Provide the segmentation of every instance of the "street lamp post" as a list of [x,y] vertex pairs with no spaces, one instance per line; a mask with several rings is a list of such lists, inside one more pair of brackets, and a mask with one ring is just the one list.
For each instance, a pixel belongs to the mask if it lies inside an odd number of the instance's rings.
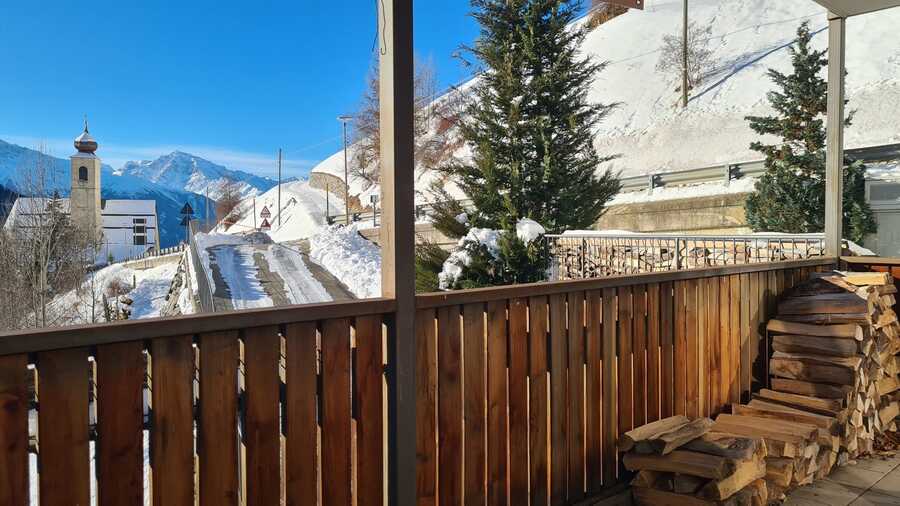
[[349,226],[350,222],[349,197],[349,183],[348,162],[347,129],[347,124],[353,117],[349,115],[342,115],[337,118],[342,123],[343,131],[344,170],[345,179],[344,180],[345,191],[344,195],[345,205],[345,224]]

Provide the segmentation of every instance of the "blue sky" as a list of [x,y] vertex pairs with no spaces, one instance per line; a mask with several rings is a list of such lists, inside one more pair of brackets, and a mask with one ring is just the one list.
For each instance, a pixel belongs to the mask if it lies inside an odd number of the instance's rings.
[[[71,141],[80,131],[83,114],[88,114],[91,130],[102,146],[98,154],[114,168],[132,159],[151,159],[178,148],[229,166],[272,176],[276,148],[284,147],[290,175],[303,175],[313,164],[341,148],[340,126],[335,117],[357,107],[369,70],[376,31],[375,0],[328,2],[322,0],[134,2],[99,0],[84,2],[34,0],[25,2],[4,2],[0,9],[0,46],[6,50],[0,80],[0,139],[31,147],[43,146],[53,155],[66,158],[72,150]],[[452,55],[461,44],[473,42],[478,30],[466,0],[417,0],[415,38],[417,55],[433,60],[441,87],[463,81],[469,74]]]

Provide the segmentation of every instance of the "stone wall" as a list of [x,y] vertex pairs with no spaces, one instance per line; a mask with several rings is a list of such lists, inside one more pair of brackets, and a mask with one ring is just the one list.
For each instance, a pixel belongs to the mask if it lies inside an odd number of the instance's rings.
[[[309,183],[311,187],[325,191],[329,191],[333,195],[335,195],[343,199],[345,195],[345,187],[343,179],[331,174],[316,172],[312,172],[309,177]],[[357,196],[350,197],[350,206],[351,212],[361,212],[367,209],[362,204]],[[334,214],[344,215],[343,209],[339,209]]]
[[609,230],[624,230],[649,233],[723,234],[743,234],[752,232],[747,224],[744,206],[747,194],[730,194],[725,195],[636,203],[611,206],[594,228]]

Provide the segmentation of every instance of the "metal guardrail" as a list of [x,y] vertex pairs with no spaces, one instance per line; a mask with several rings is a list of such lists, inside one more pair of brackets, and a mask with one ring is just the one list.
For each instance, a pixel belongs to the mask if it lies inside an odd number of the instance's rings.
[[191,260],[191,267],[195,274],[194,278],[197,280],[197,291],[201,308],[201,312],[208,313],[215,312],[212,287],[214,284],[209,273],[201,261],[198,248],[195,239],[197,229],[196,220],[189,221],[189,231],[190,235],[189,242],[189,253]]
[[604,277],[608,276],[682,270],[732,265],[775,262],[823,257],[825,253],[824,238],[820,235],[763,235],[741,236],[685,235],[615,234],[545,235],[551,268],[551,279],[556,281]]

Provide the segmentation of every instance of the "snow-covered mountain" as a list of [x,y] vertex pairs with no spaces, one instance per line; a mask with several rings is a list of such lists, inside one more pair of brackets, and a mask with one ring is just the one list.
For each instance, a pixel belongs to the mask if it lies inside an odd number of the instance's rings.
[[128,162],[114,172],[121,175],[128,175],[147,180],[169,189],[186,191],[205,195],[208,189],[210,198],[216,200],[220,197],[223,185],[229,180],[239,185],[243,197],[249,197],[266,191],[275,186],[276,181],[237,170],[232,170],[194,155],[179,151],[174,151],[155,160],[135,161]]
[[[708,43],[713,62],[703,83],[693,93],[688,109],[680,108],[679,77],[657,71],[664,36],[681,34],[682,0],[646,0],[644,10],[632,10],[590,31],[581,49],[594,60],[609,63],[597,76],[589,93],[590,102],[621,104],[600,124],[594,144],[602,155],[621,155],[607,165],[625,177],[759,159],[760,155],[750,150],[748,145],[759,137],[749,128],[745,116],[771,113],[765,94],[774,88],[766,72],[770,67],[789,73],[791,65],[788,49],[801,22],[808,21],[814,34],[813,45],[817,50],[827,47],[827,15],[823,8],[811,0],[691,0],[690,9],[691,22],[710,29]],[[845,131],[847,147],[861,147],[900,142],[900,37],[896,36],[900,20],[900,8],[848,19],[847,28],[848,108],[856,111],[853,125]],[[343,179],[343,154],[336,153],[311,170]],[[429,170],[417,173],[416,190],[422,192],[435,177]],[[351,194],[366,194],[378,191],[350,178]],[[465,159],[467,147],[462,145],[456,156]],[[446,188],[460,198],[451,184]]]
[[[126,174],[119,174],[107,165],[103,165],[101,175],[101,196],[105,199],[122,199],[155,200],[160,230],[160,243],[163,248],[175,245],[184,237],[184,228],[180,225],[181,219],[180,211],[185,203],[190,203],[198,219],[205,219],[205,215],[207,200],[204,196],[181,189],[171,189],[157,183]],[[24,194],[29,194],[28,175],[39,159],[43,160],[42,165],[47,168],[47,175],[44,187],[46,192],[58,191],[62,196],[68,196],[70,188],[70,161],[42,154],[36,151],[0,140],[0,185],[6,189]],[[215,202],[209,202],[210,215],[214,214]]]

